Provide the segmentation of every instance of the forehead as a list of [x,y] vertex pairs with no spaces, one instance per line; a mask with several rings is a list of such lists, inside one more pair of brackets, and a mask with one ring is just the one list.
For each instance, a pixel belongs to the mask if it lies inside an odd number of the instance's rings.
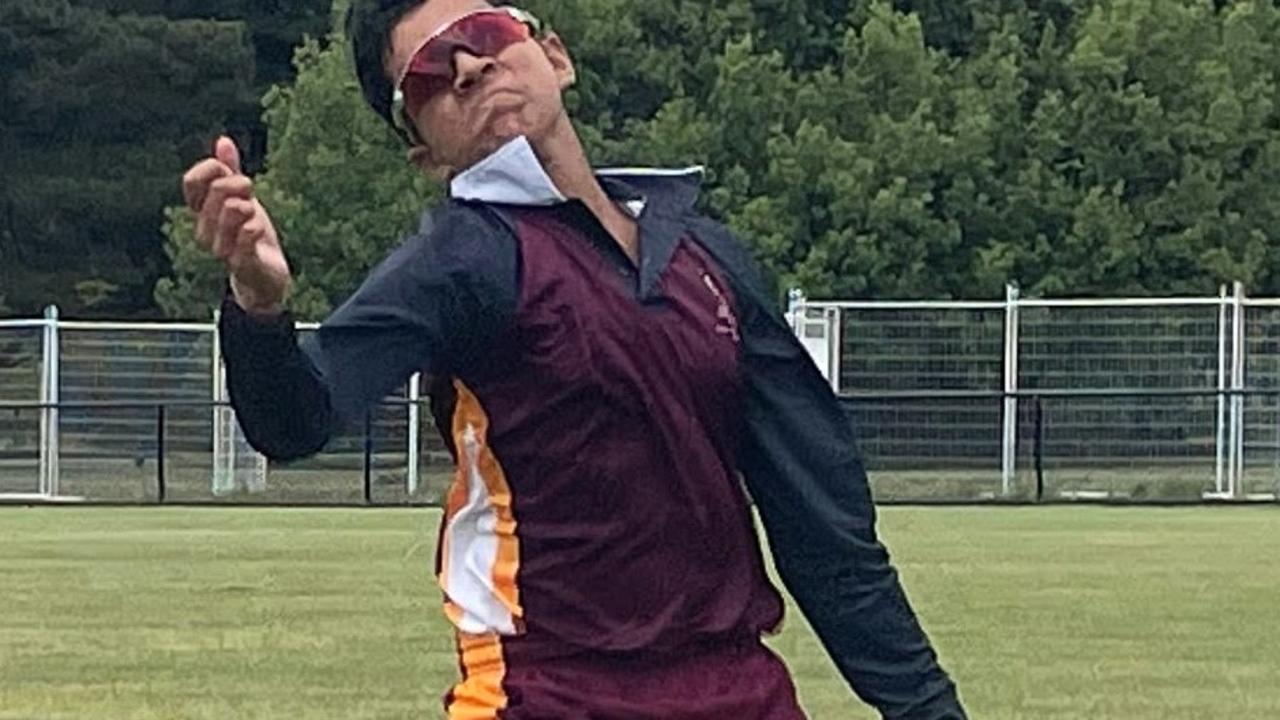
[[388,71],[394,78],[408,62],[410,54],[416,49],[431,35],[445,25],[460,17],[476,10],[491,8],[491,4],[482,0],[426,0],[405,15],[390,32],[389,52],[386,64]]

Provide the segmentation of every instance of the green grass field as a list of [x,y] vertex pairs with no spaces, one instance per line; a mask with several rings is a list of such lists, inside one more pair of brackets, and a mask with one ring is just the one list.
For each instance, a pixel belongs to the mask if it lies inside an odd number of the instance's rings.
[[[439,694],[455,677],[455,661],[429,573],[438,514],[428,510],[130,509],[0,509],[0,719],[88,718],[118,720],[149,718],[439,718]],[[1280,718],[1280,568],[1273,549],[1280,534],[1280,514],[1269,508],[1055,508],[885,509],[881,525],[915,601],[976,720],[1095,718],[1154,720]],[[799,615],[792,614],[787,630],[772,642],[797,674],[802,701],[815,720],[874,717],[845,690]]]

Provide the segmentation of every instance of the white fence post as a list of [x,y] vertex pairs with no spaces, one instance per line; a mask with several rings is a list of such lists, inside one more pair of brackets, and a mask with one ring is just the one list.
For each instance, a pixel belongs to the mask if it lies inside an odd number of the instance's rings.
[[1215,495],[1226,496],[1228,490],[1229,474],[1226,467],[1227,461],[1227,419],[1228,405],[1226,392],[1228,388],[1228,310],[1229,302],[1226,285],[1221,285],[1219,289],[1219,300],[1217,328],[1218,338],[1217,413],[1215,423]]
[[810,319],[811,307],[803,292],[798,289],[791,289],[788,294],[789,304],[787,316],[794,333],[806,350],[817,368],[837,394],[840,388],[840,371],[839,324],[842,317],[837,310],[830,307],[820,307],[815,309],[822,311],[822,317]]
[[1019,313],[1019,288],[1011,284],[1006,287],[1003,377],[1004,401],[1003,406],[1002,461],[1002,495],[1007,496],[1012,493],[1016,476],[1018,420],[1018,401],[1015,395],[1019,387],[1019,332],[1020,328]]
[[408,408],[407,453],[407,474],[406,487],[407,493],[411,499],[417,493],[419,486],[420,436],[421,410],[420,406],[421,392],[421,373],[416,373],[409,379],[408,392],[409,404]]
[[787,319],[792,328],[794,333],[799,337],[803,337],[803,323],[804,307],[806,299],[802,290],[798,288],[793,288],[788,291],[788,298]]
[[1233,306],[1233,322],[1231,388],[1233,392],[1231,399],[1229,466],[1228,484],[1230,498],[1239,499],[1244,498],[1244,474],[1245,415],[1244,411],[1245,399],[1242,393],[1246,386],[1246,301],[1244,284],[1236,281],[1232,300]]
[[40,391],[40,402],[42,406],[40,416],[39,477],[39,494],[49,497],[58,497],[60,473],[59,466],[59,417],[57,405],[60,401],[60,356],[59,317],[58,308],[52,304],[45,309],[42,339],[42,357]]
[[234,433],[228,433],[226,408],[218,404],[226,401],[227,397],[223,362],[220,339],[220,311],[215,309],[213,318],[210,398],[214,404],[211,409],[213,450],[211,482],[210,490],[216,497],[234,492],[235,484]]
[[838,395],[841,391],[842,345],[842,311],[838,306],[827,309],[826,315],[830,358],[828,367],[830,375],[829,379],[833,392]]

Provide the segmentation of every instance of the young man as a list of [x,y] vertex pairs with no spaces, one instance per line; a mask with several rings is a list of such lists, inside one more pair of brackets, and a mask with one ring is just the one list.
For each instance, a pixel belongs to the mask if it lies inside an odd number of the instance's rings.
[[445,699],[449,717],[578,720],[792,720],[803,717],[785,666],[760,641],[781,622],[783,602],[768,580],[741,476],[759,508],[781,576],[852,688],[889,718],[964,719],[956,693],[919,626],[874,529],[875,513],[847,420],[829,388],[777,313],[742,248],[725,229],[695,212],[697,172],[592,172],[562,104],[560,92],[574,82],[574,67],[562,42],[525,13],[472,0],[356,0],[349,23],[362,88],[371,105],[409,141],[416,164],[449,180],[450,200],[426,215],[418,231],[383,263],[302,349],[284,303],[291,276],[278,239],[228,139],[183,178],[188,203],[199,214],[198,238],[231,272],[221,330],[233,401],[250,441],[273,459],[297,458],[319,451],[335,428],[352,421],[416,370],[444,380],[433,400],[446,407],[458,468],[446,505],[438,568],[447,614],[456,628],[463,678]]

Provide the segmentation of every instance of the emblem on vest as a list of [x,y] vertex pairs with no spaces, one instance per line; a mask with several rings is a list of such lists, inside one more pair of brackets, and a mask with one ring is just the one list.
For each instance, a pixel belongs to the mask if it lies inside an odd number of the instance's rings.
[[702,278],[704,282],[717,301],[717,319],[714,329],[716,333],[727,336],[736,344],[740,342],[740,337],[737,318],[724,293],[717,284],[710,273],[704,272]]

